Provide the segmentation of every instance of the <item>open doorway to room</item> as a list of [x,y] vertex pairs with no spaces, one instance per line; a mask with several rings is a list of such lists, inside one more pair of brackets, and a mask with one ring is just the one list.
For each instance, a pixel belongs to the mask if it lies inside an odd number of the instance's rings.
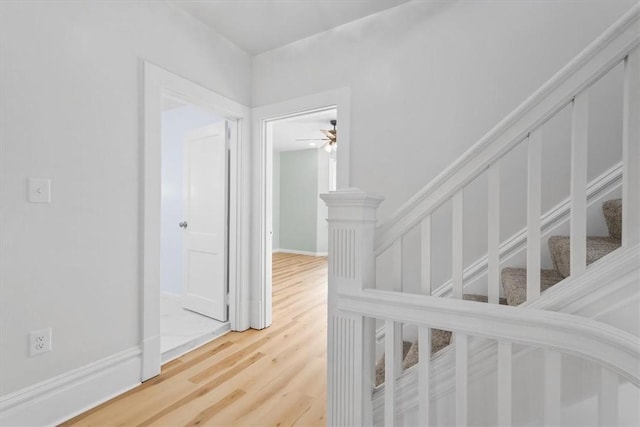
[[[249,219],[244,213],[248,204],[249,159],[250,155],[246,135],[250,134],[250,109],[230,99],[148,62],[144,62],[144,110],[142,200],[143,210],[141,244],[142,255],[141,276],[142,293],[141,332],[141,380],[145,381],[160,374],[162,363],[223,333],[228,329],[242,331],[250,326],[249,285],[241,279],[249,276],[250,267],[244,239],[250,227]],[[163,231],[163,171],[170,162],[177,168],[182,164],[182,184],[175,187],[178,202],[182,198],[182,217],[165,221],[165,225],[182,234],[181,249],[182,271],[173,277],[183,277],[177,292],[190,297],[181,299],[180,313],[184,313],[184,307],[226,323],[220,330],[207,326],[207,335],[191,339],[183,346],[174,347],[171,354],[162,350],[161,316]],[[190,110],[195,124],[183,127],[182,154],[163,154],[163,115],[184,113]],[[165,198],[169,196],[167,186],[164,193]]]
[[326,256],[328,232],[327,221],[327,207],[318,195],[335,190],[336,183],[335,168],[336,163],[337,133],[336,108],[274,121],[271,124],[273,142],[272,215],[272,253],[298,254],[312,256]]
[[[319,308],[324,309],[322,304],[326,303],[328,234],[327,209],[319,195],[336,189],[336,160],[339,147],[337,109],[332,107],[310,112],[305,112],[267,122],[266,135],[271,154],[271,245],[268,249],[271,253],[271,292],[274,325],[296,321],[297,316]],[[308,320],[307,329],[319,328],[322,317],[317,315]]]
[[[273,245],[273,196],[274,126],[303,121],[309,119],[315,121],[309,131],[313,134],[305,136],[302,132],[290,139],[300,150],[313,149],[332,148],[330,166],[327,174],[331,175],[331,189],[349,188],[350,92],[348,88],[340,88],[252,109],[253,131],[255,142],[254,161],[258,168],[254,175],[254,202],[258,210],[254,217],[255,237],[254,253],[256,262],[252,266],[252,271],[256,280],[252,284],[252,297],[251,328],[262,329],[271,326],[279,308],[274,300],[272,263],[274,249],[285,249],[303,251],[316,255],[324,251],[318,249],[317,243],[309,249],[300,249],[283,247],[283,233],[280,228],[284,220],[281,216],[276,222],[277,245]],[[336,131],[336,142],[325,147],[330,132]],[[316,257],[323,259],[325,272],[321,274],[327,288],[326,257]],[[319,206],[313,199],[312,205],[319,209],[324,209],[324,204]],[[292,297],[289,302],[295,304],[300,300]],[[283,157],[281,153],[275,162],[282,161]],[[327,214],[322,212],[320,216],[326,220]],[[282,184],[282,171],[280,171],[280,184]],[[322,226],[327,227],[327,223],[323,220]],[[335,131],[331,120],[335,120]],[[276,252],[279,257],[283,252]]]
[[230,123],[225,117],[196,105],[183,102],[175,97],[163,95],[161,119],[161,166],[160,307],[160,340],[161,364],[171,360],[229,331],[227,299],[228,287],[227,249],[228,241],[228,139]]

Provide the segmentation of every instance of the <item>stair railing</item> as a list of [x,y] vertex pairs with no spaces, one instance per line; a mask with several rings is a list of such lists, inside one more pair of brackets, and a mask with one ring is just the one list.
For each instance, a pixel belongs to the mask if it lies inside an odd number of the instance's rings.
[[[572,112],[570,221],[571,227],[571,275],[581,274],[586,269],[586,219],[588,92],[590,87],[617,65],[624,62],[623,141],[623,247],[630,247],[640,242],[640,196],[637,190],[640,180],[640,120],[640,51],[640,3],[632,9],[454,162],[421,190],[376,229],[375,252],[378,256],[388,250],[392,251],[394,260],[402,259],[402,238],[414,228],[421,225],[422,247],[428,255],[427,241],[430,236],[431,215],[446,202],[452,201],[452,272],[454,297],[460,298],[462,294],[462,225],[463,189],[484,172],[488,171],[488,250],[489,302],[498,304],[499,276],[499,248],[500,160],[517,145],[526,142],[528,183],[527,194],[527,241],[528,299],[534,299],[540,294],[539,283],[539,253],[541,208],[540,203],[541,183],[541,127],[567,105],[571,105]],[[423,254],[423,268],[428,269],[429,259]],[[426,276],[427,270],[423,274],[423,289],[427,289]]]
[[[496,311],[494,306],[466,301],[403,293],[374,290],[340,294],[340,308],[343,312],[363,315],[367,319],[380,319],[385,321],[385,338],[387,343],[393,342],[396,323],[417,325],[421,334],[427,336],[432,328],[451,330],[455,338],[455,425],[468,426],[469,367],[465,352],[471,337],[495,340],[498,344],[498,353],[512,354],[512,343],[545,349],[545,362],[560,365],[561,354],[567,354],[591,361],[600,366],[602,378],[614,377],[613,383],[617,386],[619,377],[640,388],[640,338],[600,322],[572,315],[525,308],[503,307]],[[432,387],[431,380],[429,347],[427,343],[420,351],[418,390],[419,425],[438,425],[430,414],[429,391]],[[497,363],[496,368],[498,376],[498,419],[501,426],[510,425],[512,416],[512,369],[510,365]],[[393,356],[385,359],[384,426],[395,425],[398,411],[397,387],[386,386],[397,382],[398,374],[394,367],[393,352],[387,352]],[[550,398],[544,407],[547,415],[544,425],[561,425],[560,375],[556,376],[553,369],[545,373],[546,388]],[[613,409],[603,425],[612,426],[617,425],[617,390],[606,390],[600,398],[601,406]]]
[[396,348],[402,324],[416,325],[419,332],[418,395],[420,425],[430,425],[430,399],[431,329],[436,328],[454,332],[455,367],[455,425],[467,426],[468,366],[468,344],[470,336],[491,339],[498,341],[498,404],[499,426],[511,426],[512,382],[512,344],[522,344],[545,349],[545,425],[560,425],[561,354],[575,355],[600,365],[602,382],[599,404],[603,425],[617,425],[619,376],[640,388],[640,338],[600,322],[572,315],[522,307],[496,306],[468,301],[373,289],[375,266],[374,238],[376,210],[382,198],[352,188],[322,195],[329,208],[328,383],[328,425],[373,425],[372,393],[374,389],[375,320],[383,320],[385,327],[385,353],[384,426],[396,424],[398,402],[396,385],[401,372],[401,360]]
[[[385,425],[393,425],[395,418],[395,383],[401,371],[403,310],[408,310],[412,297],[374,292],[376,257],[391,249],[394,291],[402,291],[402,256],[403,238],[413,227],[421,225],[421,289],[423,293],[421,312],[423,316],[440,304],[459,317],[476,305],[462,301],[432,302],[429,298],[431,290],[431,215],[446,202],[452,201],[452,277],[453,297],[460,300],[463,295],[463,190],[480,175],[488,169],[488,302],[497,305],[500,285],[499,256],[500,160],[519,143],[527,143],[527,302],[540,296],[541,126],[567,105],[572,108],[570,224],[571,249],[570,254],[571,276],[576,279],[586,271],[586,218],[588,93],[590,86],[618,64],[624,63],[623,132],[623,216],[622,247],[629,248],[640,244],[640,54],[640,3],[633,8],[448,168],[427,185],[385,222],[376,228],[376,209],[383,199],[352,188],[322,196],[329,208],[328,425],[372,425],[371,394],[374,384],[375,318],[385,319],[385,383],[392,387],[385,387]],[[419,348],[429,350],[431,327],[437,327],[455,332],[453,341],[456,349],[456,425],[466,425],[466,365],[469,328],[456,322],[420,321],[416,318],[410,322],[419,326]],[[420,419],[428,424],[428,375],[430,352],[421,351],[419,365]],[[548,349],[545,358],[550,378],[560,378],[560,343],[549,341],[537,344]],[[499,341],[499,367],[511,367],[511,342],[518,342],[504,332],[491,337]],[[385,298],[399,298],[404,304],[394,305],[394,312],[374,310],[366,313],[362,300],[364,294],[383,307]],[[510,392],[511,371],[500,368],[499,373],[499,396],[506,397]],[[533,346],[533,335],[541,331],[526,321],[531,312],[527,310],[520,326],[532,333],[521,338]],[[619,348],[616,356],[604,354],[597,362],[621,374],[621,366],[611,361],[622,352]],[[558,402],[549,399],[549,423],[559,416]],[[500,408],[500,425],[510,425],[510,408]],[[486,306],[508,322],[512,312],[495,306]],[[549,396],[557,396],[558,385],[549,384]],[[477,330],[472,335],[485,336]]]

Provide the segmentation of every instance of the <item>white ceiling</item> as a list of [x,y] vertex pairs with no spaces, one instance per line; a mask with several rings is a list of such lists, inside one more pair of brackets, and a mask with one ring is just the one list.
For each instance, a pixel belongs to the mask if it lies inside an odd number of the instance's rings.
[[[322,141],[325,137],[320,129],[330,130],[332,127],[329,121],[337,118],[337,109],[323,111],[280,120],[273,122],[273,147],[274,151],[288,151],[319,148],[327,141]],[[300,141],[297,139],[321,139],[318,141]],[[338,125],[338,144],[339,142],[339,123]]]
[[250,54],[255,55],[290,43],[401,4],[410,0],[198,0],[170,0],[170,2],[210,27]]

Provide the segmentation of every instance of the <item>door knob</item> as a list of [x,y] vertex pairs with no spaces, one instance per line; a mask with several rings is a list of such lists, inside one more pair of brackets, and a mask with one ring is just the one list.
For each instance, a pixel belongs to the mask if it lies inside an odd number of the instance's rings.
[[189,224],[185,221],[179,223],[179,227],[186,229],[188,225]]

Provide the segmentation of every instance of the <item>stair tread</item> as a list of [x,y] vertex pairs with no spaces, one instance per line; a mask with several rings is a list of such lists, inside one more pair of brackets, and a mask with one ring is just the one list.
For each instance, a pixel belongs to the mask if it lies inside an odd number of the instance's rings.
[[[514,306],[519,305],[526,301],[527,270],[524,268],[517,268],[507,267],[502,270],[501,274],[502,284],[508,304]],[[559,282],[564,278],[558,271],[543,269],[540,274],[541,278],[541,292],[549,288]]]
[[[587,265],[593,263],[621,246],[622,214],[622,199],[613,199],[604,202],[602,208],[609,233],[609,236],[587,236]],[[570,274],[570,236],[552,236],[548,241],[551,256],[555,269],[542,269],[540,274],[541,282],[541,292],[557,284]],[[527,269],[508,267],[501,270],[501,279],[506,298],[500,298],[500,304],[506,304],[516,306],[526,301]],[[403,370],[410,368],[418,363],[419,355],[419,345],[417,340],[412,343],[403,341]],[[438,329],[432,329],[431,344],[431,355],[435,354],[450,344],[452,332]],[[384,382],[385,368],[383,354],[376,364],[376,387]],[[487,296],[474,294],[464,294],[463,300],[485,303],[489,302]]]
[[613,199],[607,201],[603,203],[602,209],[609,233],[609,237],[616,239],[621,239],[622,223],[622,199]]
[[[463,297],[464,300],[480,302],[487,303],[488,301],[488,297],[484,295],[472,294],[465,294]],[[507,303],[506,299],[500,297],[499,302],[501,304],[506,305]]]
[[[568,277],[570,273],[570,236],[551,236],[548,242],[551,256],[555,269],[564,277]],[[613,251],[621,246],[621,241],[617,239],[607,236],[589,236],[587,239],[587,266]]]
[[[419,355],[418,341],[417,340],[412,343],[404,340],[403,353],[403,362],[402,366],[403,370],[407,369],[417,364]],[[431,352],[432,355],[446,347],[450,344],[452,332],[438,329],[432,329]],[[376,364],[376,387],[384,382],[384,376],[385,372],[384,361],[384,353]],[[474,294],[465,294],[462,299],[469,301],[474,301],[484,303],[488,302],[487,296]],[[504,298],[500,298],[500,304],[506,305],[508,301]],[[407,343],[411,345],[407,349]]]
[[[375,381],[377,387],[380,384],[384,383],[385,369],[385,355],[383,354],[376,363],[375,370],[376,376]],[[411,341],[403,341],[403,360],[405,359],[412,345]]]

